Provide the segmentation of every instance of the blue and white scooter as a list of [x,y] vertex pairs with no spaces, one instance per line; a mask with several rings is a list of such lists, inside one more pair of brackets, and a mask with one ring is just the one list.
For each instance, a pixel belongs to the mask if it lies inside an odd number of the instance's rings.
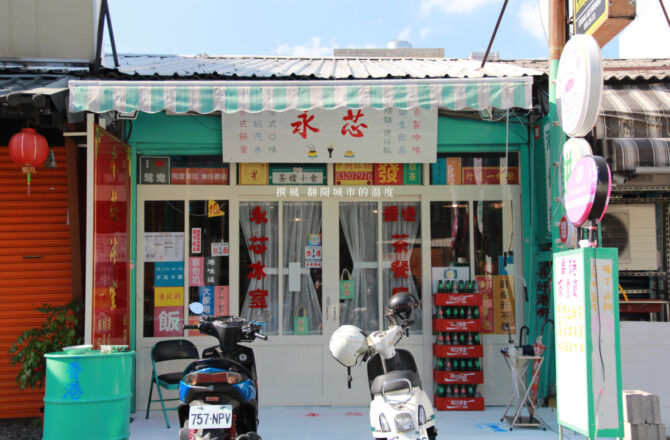
[[[218,339],[219,345],[204,349],[201,359],[190,364],[185,370],[180,383],[180,404],[178,410],[180,425],[179,440],[258,440],[262,438],[256,433],[258,422],[258,402],[257,379],[254,351],[249,347],[239,343],[257,339],[268,340],[260,331],[260,324],[236,316],[208,316],[203,314],[203,305],[199,303],[191,303],[190,308],[194,314],[201,315],[198,325],[184,325],[184,329],[194,329]],[[267,321],[269,317],[269,313],[261,319]]]
[[416,364],[410,351],[394,348],[412,324],[411,315],[418,302],[415,298],[407,293],[398,293],[390,298],[385,313],[392,325],[386,330],[365,335],[361,329],[352,325],[343,325],[334,332],[330,341],[330,352],[339,362],[348,368],[349,387],[351,382],[350,368],[360,361],[367,362],[367,370],[371,396],[370,419],[372,435],[375,439],[398,440],[435,440],[437,436],[434,412],[429,396],[422,388]]

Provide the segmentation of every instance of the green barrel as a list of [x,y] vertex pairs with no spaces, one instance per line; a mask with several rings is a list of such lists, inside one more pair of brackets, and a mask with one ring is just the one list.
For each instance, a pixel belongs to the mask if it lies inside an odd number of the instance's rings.
[[73,355],[62,352],[58,352],[46,354],[46,380],[43,440],[66,439],[127,439],[129,435],[130,402],[131,394],[131,377],[134,351],[100,354],[100,350],[93,350],[85,354]]

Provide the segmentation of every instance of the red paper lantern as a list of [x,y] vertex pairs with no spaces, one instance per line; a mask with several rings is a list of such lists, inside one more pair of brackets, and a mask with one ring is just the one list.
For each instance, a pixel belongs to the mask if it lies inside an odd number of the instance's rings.
[[20,132],[12,136],[9,143],[9,151],[11,159],[16,163],[23,166],[30,166],[34,167],[44,163],[48,155],[48,144],[45,138],[39,134],[32,128],[23,128]]

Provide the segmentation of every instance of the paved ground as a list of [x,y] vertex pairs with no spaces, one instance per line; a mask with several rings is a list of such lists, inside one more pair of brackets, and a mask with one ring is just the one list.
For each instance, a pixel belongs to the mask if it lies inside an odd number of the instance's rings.
[[[314,439],[327,440],[370,440],[369,407],[261,407],[259,416],[260,420],[259,431],[264,440],[310,440]],[[550,428],[546,431],[536,428],[516,428],[510,432],[508,423],[500,421],[505,407],[487,407],[485,411],[450,412],[444,411],[435,412],[439,439],[477,439],[498,438],[506,440],[539,439],[557,439],[556,411],[549,408],[540,408],[540,414]],[[176,439],[178,435],[178,423],[176,411],[168,412],[172,427],[167,430],[161,410],[155,410],[150,413],[149,419],[145,420],[143,412],[136,412],[130,425],[131,438],[145,440]],[[585,437],[566,431],[565,439],[582,439]]]

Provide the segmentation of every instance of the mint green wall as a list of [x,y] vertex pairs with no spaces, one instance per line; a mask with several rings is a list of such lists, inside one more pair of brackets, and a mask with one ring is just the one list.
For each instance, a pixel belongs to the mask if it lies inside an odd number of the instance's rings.
[[[140,113],[136,120],[132,122],[132,132],[129,142],[137,147],[140,153],[163,153],[172,152],[182,154],[219,154],[221,150],[221,116],[200,115],[168,116],[163,113],[153,114]],[[438,152],[458,151],[463,152],[480,152],[504,150],[506,141],[506,122],[481,121],[440,116],[438,120]],[[520,145],[528,145],[528,128],[518,120],[512,119],[509,125],[508,147],[513,151],[518,150]]]

